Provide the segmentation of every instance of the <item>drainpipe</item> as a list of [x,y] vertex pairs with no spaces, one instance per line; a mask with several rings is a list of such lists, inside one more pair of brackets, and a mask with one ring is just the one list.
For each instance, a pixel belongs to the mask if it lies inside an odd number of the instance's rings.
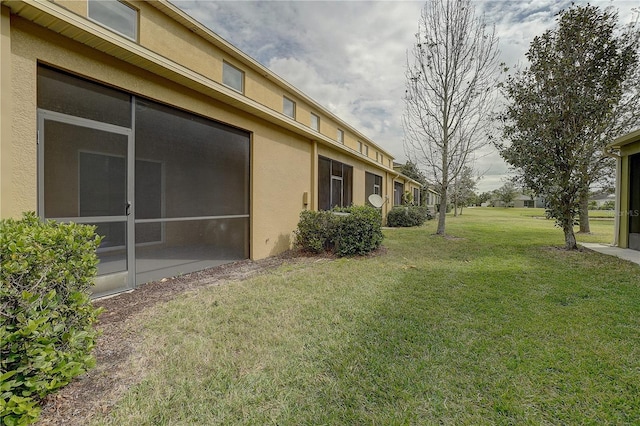
[[619,240],[620,222],[621,212],[620,210],[621,206],[621,156],[615,152],[613,148],[606,148],[604,152],[606,156],[608,156],[616,159],[616,183],[615,192],[616,196],[615,203],[615,214],[614,237],[613,246],[619,246]]

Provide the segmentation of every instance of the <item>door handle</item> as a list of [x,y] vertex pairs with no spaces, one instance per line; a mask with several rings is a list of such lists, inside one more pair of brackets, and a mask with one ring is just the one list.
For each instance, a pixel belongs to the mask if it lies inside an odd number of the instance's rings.
[[131,202],[128,201],[126,205],[126,216],[129,216],[130,214]]

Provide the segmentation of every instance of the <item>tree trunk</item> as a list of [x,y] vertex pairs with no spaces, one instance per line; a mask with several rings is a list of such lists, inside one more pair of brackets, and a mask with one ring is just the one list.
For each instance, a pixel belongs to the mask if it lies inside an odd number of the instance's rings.
[[445,229],[446,207],[446,203],[447,191],[445,187],[441,193],[441,197],[439,209],[438,225],[436,235],[445,235]]
[[588,189],[580,191],[579,208],[579,233],[590,234],[590,228],[588,212],[588,198],[589,193]]
[[576,238],[574,233],[573,224],[573,217],[570,215],[566,215],[562,220],[562,225],[565,237],[565,250],[577,250],[577,245]]
[[461,204],[460,207],[459,215],[461,216],[462,214],[462,212],[464,204]]
[[458,215],[458,205],[457,198],[454,198],[454,217],[457,217]]

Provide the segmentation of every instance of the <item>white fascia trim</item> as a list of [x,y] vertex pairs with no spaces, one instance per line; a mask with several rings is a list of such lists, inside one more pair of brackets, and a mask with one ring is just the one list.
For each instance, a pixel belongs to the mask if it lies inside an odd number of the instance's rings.
[[[136,57],[167,70],[171,73],[195,83],[206,90],[199,90],[205,94],[212,91],[222,95],[230,100],[230,105],[254,114],[262,118],[267,117],[270,121],[312,140],[316,140],[324,144],[362,160],[383,169],[388,168],[350,148],[291,119],[221,84],[164,57],[102,26],[72,12],[55,3],[48,0],[2,0],[2,4],[7,5],[15,13],[28,19],[22,11],[30,8],[67,24],[127,53],[126,55],[115,55],[107,51],[105,47],[96,47],[84,41],[86,45],[139,67],[139,63],[132,60],[132,56]],[[236,53],[246,60],[246,55],[234,48]],[[64,36],[64,30],[56,31]],[[194,25],[201,25],[194,21]],[[180,80],[174,80],[181,84]]]

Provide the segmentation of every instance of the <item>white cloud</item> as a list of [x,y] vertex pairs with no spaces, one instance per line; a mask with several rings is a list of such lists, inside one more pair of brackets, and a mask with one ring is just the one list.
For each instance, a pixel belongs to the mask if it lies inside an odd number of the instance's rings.
[[[405,161],[401,120],[404,93],[406,54],[414,39],[423,1],[240,1],[172,0],[180,7],[203,24],[254,58],[393,154],[401,162]],[[533,37],[552,27],[557,13],[571,4],[571,0],[539,0],[485,1],[476,0],[474,4],[479,14],[484,13],[488,21],[494,23],[500,40],[501,60],[509,66],[526,63],[524,55]],[[484,191],[501,186],[508,169],[494,149],[487,147],[475,164],[479,171],[489,170],[480,185]],[[612,5],[619,8],[621,22],[631,21],[633,8],[638,6],[637,1],[616,0],[590,1],[601,7]]]

